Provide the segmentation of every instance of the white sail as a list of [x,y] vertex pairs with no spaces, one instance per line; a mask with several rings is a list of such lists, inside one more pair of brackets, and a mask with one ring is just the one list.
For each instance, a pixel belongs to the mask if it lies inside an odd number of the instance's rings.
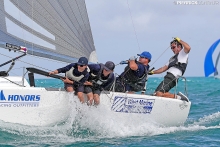
[[89,62],[97,62],[96,52],[95,50],[94,43],[84,0],[40,0],[0,0],[0,6],[1,14],[0,19],[1,23],[0,30],[0,41],[5,43],[9,43],[21,46],[24,46],[28,48],[28,54],[53,59],[70,63],[76,61],[79,57],[84,56],[91,60]]

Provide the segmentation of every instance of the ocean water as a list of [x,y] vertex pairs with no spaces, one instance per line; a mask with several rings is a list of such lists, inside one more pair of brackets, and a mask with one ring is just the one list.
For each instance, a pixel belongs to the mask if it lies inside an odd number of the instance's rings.
[[[176,91],[183,91],[187,88],[187,93],[189,98],[192,103],[191,109],[187,120],[183,125],[179,126],[165,127],[154,124],[149,124],[135,118],[131,119],[119,118],[113,115],[114,113],[105,112],[102,107],[95,108],[83,107],[85,112],[86,111],[90,113],[87,117],[79,116],[73,109],[70,118],[65,122],[58,125],[47,127],[40,127],[26,126],[17,124],[7,123],[0,121],[0,145],[3,146],[76,146],[118,146],[123,147],[132,146],[136,147],[137,146],[182,146],[220,146],[220,140],[220,79],[197,77],[189,77],[186,79],[180,79]],[[40,79],[36,81],[36,86],[55,87],[59,87],[63,85],[62,81],[51,79]],[[151,94],[162,79],[163,78],[149,78],[147,85],[147,94]],[[0,112],[4,114],[8,112]],[[174,92],[175,88],[171,91]]]

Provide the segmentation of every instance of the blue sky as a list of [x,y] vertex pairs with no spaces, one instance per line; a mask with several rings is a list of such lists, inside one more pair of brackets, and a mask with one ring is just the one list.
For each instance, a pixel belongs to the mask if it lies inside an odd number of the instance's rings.
[[[169,47],[169,44],[173,37],[177,36],[190,45],[191,49],[189,56],[189,61],[185,76],[204,76],[203,68],[205,55],[208,49],[216,40],[220,38],[220,21],[219,17],[220,11],[220,1],[201,1],[200,5],[176,5],[177,1],[169,0],[164,1],[162,0],[115,0],[86,0],[87,9],[95,45],[97,52],[99,62],[104,62],[111,60],[118,64],[121,60],[125,60],[143,51],[149,51],[152,55],[151,67],[160,68],[166,63],[173,54]],[[116,73],[121,73],[124,67],[123,65],[118,65],[115,70]],[[164,73],[156,76],[164,76]]]

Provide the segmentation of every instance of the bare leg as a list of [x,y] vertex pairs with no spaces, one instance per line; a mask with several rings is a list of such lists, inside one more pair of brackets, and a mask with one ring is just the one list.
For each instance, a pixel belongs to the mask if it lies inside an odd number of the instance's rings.
[[100,98],[98,94],[94,94],[94,103],[95,105],[99,105],[100,101]]
[[165,93],[164,93],[163,97],[171,98],[175,98],[175,95],[168,92],[167,92]]
[[84,96],[83,92],[78,92],[77,95],[81,103],[84,103]]
[[93,101],[93,93],[91,92],[87,94],[88,101],[88,105],[92,105]]
[[74,91],[73,87],[69,86],[67,86],[66,89],[67,92],[73,92]]
[[159,96],[162,97],[164,93],[159,91],[157,91],[155,95],[155,96]]
[[158,91],[156,92],[156,96],[158,96],[168,98],[175,98],[175,95],[168,92],[165,93]]

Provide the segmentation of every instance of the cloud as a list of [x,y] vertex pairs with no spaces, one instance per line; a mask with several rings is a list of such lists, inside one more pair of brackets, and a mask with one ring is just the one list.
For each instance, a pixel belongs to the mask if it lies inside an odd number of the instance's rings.
[[[220,21],[219,17],[220,11],[220,5],[175,5],[173,0],[94,0],[96,1],[86,0],[87,8],[96,47],[100,62],[105,62],[107,57],[110,61],[111,57],[115,62],[119,62],[121,59],[125,59],[144,50],[150,51],[153,57],[151,64],[157,60],[154,66],[158,68],[165,64],[172,55],[173,55],[169,48],[169,43],[172,39],[174,37],[178,36],[189,44],[192,49],[189,55],[189,64],[186,71],[187,76],[203,75],[203,64],[206,52],[213,42],[220,38]],[[160,57],[160,56],[166,48],[168,48],[165,54]],[[105,56],[106,53],[109,56]]]
[[151,15],[149,14],[144,13],[140,14],[136,14],[133,16],[128,15],[124,15],[116,16],[104,22],[103,25],[104,28],[114,32],[127,32],[127,31],[135,28],[136,31],[141,32],[145,31],[144,32],[148,30],[148,27],[147,27],[149,23]]

